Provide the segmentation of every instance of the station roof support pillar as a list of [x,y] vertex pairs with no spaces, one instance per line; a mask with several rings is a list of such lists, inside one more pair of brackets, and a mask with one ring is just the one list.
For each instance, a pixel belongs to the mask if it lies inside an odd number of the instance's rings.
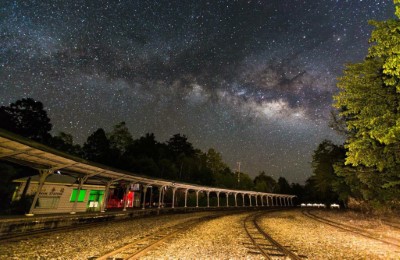
[[199,194],[200,190],[197,190],[196,193],[196,207],[199,207]]
[[235,207],[239,206],[237,204],[237,193],[234,193],[235,205]]
[[177,188],[175,187],[173,188],[172,189],[172,193],[173,191],[172,198],[172,208],[176,207],[175,206],[175,195]]
[[187,205],[187,199],[188,189],[186,189],[185,192],[185,202],[184,206],[186,209]]
[[165,186],[158,186],[159,191],[158,194],[158,206],[159,210],[161,208],[162,200],[163,195]]
[[127,198],[129,191],[129,189],[131,185],[130,181],[129,184],[128,182],[125,190],[125,195],[123,211],[126,211],[126,208],[128,203]]
[[34,216],[33,211],[35,207],[38,200],[39,195],[45,182],[45,179],[50,175],[54,173],[54,170],[52,169],[39,169],[39,179],[38,188],[36,192],[30,208],[28,214],[25,215],[28,216]]
[[108,199],[109,191],[111,185],[114,180],[111,180],[106,183],[105,193],[104,191],[103,201],[101,205],[101,212],[105,212],[106,206],[107,208],[107,203]]
[[88,175],[85,176],[79,179],[79,182],[77,190],[77,195],[76,195],[72,209],[73,210],[69,213],[72,214],[76,214],[76,208],[78,200],[79,195],[84,183],[85,183],[90,176]]
[[149,186],[150,185],[145,184],[147,185],[143,185],[143,192],[142,190],[143,194],[143,198],[142,209],[145,209],[146,203],[146,196],[147,190]]

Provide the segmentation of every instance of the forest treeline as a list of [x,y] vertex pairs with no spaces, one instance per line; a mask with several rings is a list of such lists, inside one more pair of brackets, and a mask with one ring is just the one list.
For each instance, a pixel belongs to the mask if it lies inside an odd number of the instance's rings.
[[[72,135],[67,133],[61,132],[55,135],[51,135],[52,124],[42,103],[31,98],[24,98],[8,105],[0,107],[0,128],[44,144],[63,152],[80,158],[137,174],[153,177],[190,183],[224,188],[265,192],[304,195],[304,187],[296,183],[289,184],[285,178],[281,177],[276,180],[263,171],[253,179],[247,173],[234,171],[224,162],[220,153],[212,148],[204,152],[194,147],[183,134],[175,134],[165,142],[159,142],[153,133],[148,133],[134,140],[125,122],[121,122],[112,127],[111,131],[107,132],[103,128],[99,128],[89,135],[83,145],[76,144]],[[5,188],[1,190],[3,203],[9,202],[12,194],[12,180],[24,176],[38,174],[34,171],[2,161],[0,167],[3,177],[0,181],[0,185]]]

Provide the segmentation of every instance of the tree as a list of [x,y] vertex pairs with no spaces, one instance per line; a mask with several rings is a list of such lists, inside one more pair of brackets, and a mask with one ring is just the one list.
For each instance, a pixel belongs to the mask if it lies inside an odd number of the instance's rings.
[[[400,197],[400,178],[398,174],[400,170],[400,55],[399,47],[400,43],[400,15],[399,0],[395,0],[397,18],[381,22],[371,22],[375,27],[370,40],[374,44],[369,48],[368,55],[363,62],[347,65],[343,76],[338,80],[339,94],[334,97],[335,101],[334,106],[340,110],[340,114],[345,120],[349,135],[344,146],[348,149],[345,161],[346,166],[337,167],[338,174],[346,175],[353,174],[358,180],[359,190],[362,195],[363,199],[384,202],[394,202]],[[352,184],[357,183],[353,179]]]
[[214,173],[220,172],[227,168],[227,165],[223,162],[221,154],[214,149],[212,148],[211,148],[207,151],[206,156],[206,164],[209,169]]
[[271,176],[265,175],[267,174],[263,171],[261,172],[260,172],[258,176],[256,176],[254,180],[255,190],[261,192],[267,192],[271,193],[272,192],[276,189],[277,183]]
[[207,165],[206,161],[206,157],[205,153],[199,152],[199,153],[196,160],[196,165],[197,165],[196,169],[193,173],[192,178],[196,180],[198,181],[196,183],[209,186],[214,184],[215,182],[215,176],[212,171]]
[[305,197],[306,193],[305,187],[302,185],[298,183],[292,183],[291,186],[291,194],[296,196],[294,203],[297,204],[304,202],[308,202],[307,201]]
[[[254,185],[253,181],[250,176],[246,173],[241,172],[240,175],[240,181],[237,188],[241,190],[254,190]],[[234,188],[233,186],[232,188]]]
[[157,165],[152,158],[144,157],[140,157],[142,158],[133,158],[131,161],[131,167],[133,167],[127,170],[129,170],[149,176],[156,177],[160,177],[159,174],[160,171]]
[[144,156],[158,160],[161,149],[161,145],[160,143],[156,141],[155,136],[153,133],[147,133],[143,136],[138,139],[133,141],[132,144],[127,147],[127,153],[136,157],[143,156]]
[[83,146],[83,151],[85,159],[92,161],[101,163],[106,164],[109,162],[109,154],[111,149],[110,147],[110,143],[106,135],[105,131],[101,128],[97,130],[89,136]]
[[348,150],[346,160],[346,164],[350,164],[354,166],[363,165],[369,167],[375,167],[380,171],[392,167],[398,163],[399,159],[396,153],[399,149],[399,139],[400,135],[394,134],[392,136],[390,129],[395,129],[398,120],[400,121],[398,110],[399,98],[395,88],[385,85],[383,79],[385,76],[382,72],[383,63],[381,59],[377,59],[367,58],[363,63],[348,65],[344,76],[339,80],[338,87],[342,90],[335,98],[336,102],[335,106],[342,109],[341,115],[347,118],[346,123],[349,133],[345,146]]
[[218,187],[230,188],[234,188],[237,187],[237,179],[235,175],[231,170],[231,169],[227,167],[222,171],[217,173],[215,177],[215,185]]
[[[334,144],[329,140],[325,140],[319,144],[318,148],[314,151],[312,163],[313,173],[311,177],[313,185],[313,189],[318,192],[318,200],[328,203],[337,202],[340,193],[345,192],[347,195],[348,187],[341,185],[344,183],[343,178],[335,174],[334,165],[338,163],[343,164],[345,156],[345,150],[342,146],[338,146]],[[348,199],[343,196],[340,197],[345,201]]]
[[187,141],[187,137],[184,135],[178,134],[176,134],[171,137],[167,143],[168,148],[174,157],[175,158],[176,158],[180,155],[188,156],[189,157],[194,155],[195,151],[192,144]]
[[279,177],[278,179],[276,191],[277,192],[285,194],[290,194],[291,192],[291,188],[287,180],[283,177]]
[[73,143],[73,135],[62,132],[58,132],[60,133],[57,135],[52,137],[50,141],[50,146],[51,146],[56,149],[67,153],[73,155],[78,156],[82,156],[82,149],[80,145],[76,144]]
[[12,103],[8,106],[0,106],[0,127],[7,130],[31,139],[37,141],[45,143],[49,140],[51,136],[50,133],[52,126],[45,110],[42,103],[30,98],[18,100],[14,103]]
[[110,147],[115,150],[120,152],[120,154],[126,153],[125,152],[127,148],[127,147],[133,143],[133,139],[127,127],[125,122],[120,122],[114,126],[112,131],[109,133],[108,138],[110,142]]
[[193,169],[193,160],[196,155],[196,151],[191,143],[187,141],[186,135],[176,134],[167,141],[167,147],[172,160],[175,164],[178,171],[178,179],[181,180],[190,181],[191,177],[191,172]]
[[160,177],[165,179],[169,179],[174,180],[178,178],[178,171],[175,165],[170,160],[166,159],[161,159],[159,162],[160,173]]

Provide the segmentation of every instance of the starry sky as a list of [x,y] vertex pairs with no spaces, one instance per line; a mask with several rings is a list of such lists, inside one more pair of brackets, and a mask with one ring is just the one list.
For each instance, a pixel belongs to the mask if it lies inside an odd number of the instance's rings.
[[361,61],[367,53],[368,41],[372,28],[368,23],[369,19],[383,20],[394,17],[394,6],[391,0],[266,0],[255,1],[229,0],[178,0],[158,1],[136,0],[104,1],[47,1],[6,1],[0,2],[0,105],[7,105],[21,98],[31,97],[42,102],[52,121],[54,134],[62,131],[73,134],[76,142],[82,144],[91,133],[101,127],[108,131],[118,122],[125,121],[135,139],[151,131],[163,143],[176,133],[185,134],[194,146],[205,151],[212,147],[221,153],[225,162],[233,169],[241,161],[241,170],[253,177],[263,170],[275,179],[282,175],[290,182],[304,182],[311,174],[312,153],[323,139],[330,139],[336,142],[344,141],[328,125],[333,95],[336,91],[336,78],[341,75],[345,63]]

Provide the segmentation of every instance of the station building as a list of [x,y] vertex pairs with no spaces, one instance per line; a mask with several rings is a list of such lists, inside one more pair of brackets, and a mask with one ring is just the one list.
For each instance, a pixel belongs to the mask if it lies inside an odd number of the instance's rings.
[[[56,173],[48,176],[40,192],[35,206],[31,214],[46,214],[59,213],[82,212],[92,212],[101,211],[101,205],[103,202],[106,188],[103,183],[92,181],[85,182],[79,189],[79,179],[66,175]],[[127,193],[119,196],[121,189],[117,186],[110,187],[106,205],[106,209],[139,208],[140,206],[140,198],[139,185],[131,185]],[[40,176],[37,175],[14,180],[17,185],[12,200],[17,201],[26,196],[34,196],[37,192]]]
[[[77,212],[96,211],[100,211],[100,205],[104,196],[105,187],[104,186],[89,183],[85,183],[79,191],[78,187],[79,185],[74,177],[58,174],[53,174],[48,176],[39,194],[37,202],[33,210],[32,214],[63,213],[68,213],[72,211],[76,200],[75,211]],[[26,196],[34,196],[38,189],[39,175],[14,180],[14,182],[18,184],[13,196],[13,201],[17,201]]]

